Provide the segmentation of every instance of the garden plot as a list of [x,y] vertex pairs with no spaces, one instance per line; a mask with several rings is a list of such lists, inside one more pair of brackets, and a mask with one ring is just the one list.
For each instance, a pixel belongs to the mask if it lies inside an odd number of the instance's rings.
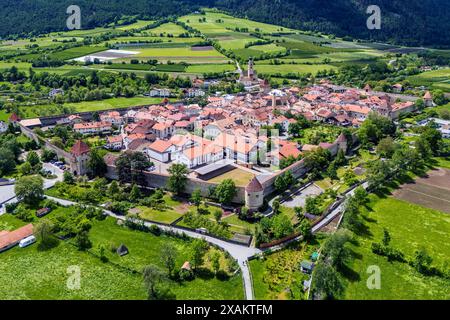
[[117,50],[111,49],[109,50],[97,53],[90,55],[88,55],[74,59],[75,61],[84,62],[89,61],[93,61],[97,59],[101,62],[117,59],[132,57],[133,56],[139,54],[139,52],[135,51]]
[[283,206],[284,206],[292,208],[297,207],[304,207],[306,202],[306,198],[319,195],[323,193],[323,190],[318,186],[314,184],[312,184],[307,187],[303,189],[298,190],[296,193],[292,194],[290,198],[287,201],[283,202]]
[[418,178],[412,183],[408,183],[403,185],[393,193],[396,198],[409,202],[433,209],[445,212],[450,214],[450,170],[441,168],[428,172],[427,177]]

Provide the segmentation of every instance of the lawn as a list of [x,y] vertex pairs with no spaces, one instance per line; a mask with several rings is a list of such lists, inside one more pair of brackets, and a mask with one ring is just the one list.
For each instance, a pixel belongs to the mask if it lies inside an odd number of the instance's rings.
[[[384,227],[388,230],[392,238],[391,245],[400,250],[410,259],[414,256],[414,252],[421,247],[425,248],[433,259],[433,265],[440,267],[449,260],[450,250],[450,215],[422,207],[390,197],[382,198],[372,196],[371,201],[364,215],[367,228],[367,232],[357,237],[358,244],[350,246],[356,257],[349,265],[349,278],[345,298],[352,299],[450,299],[450,281],[436,277],[425,277],[420,274],[408,264],[396,262],[388,262],[386,258],[374,254],[371,250],[371,242],[381,242]],[[366,269],[373,264],[381,268],[381,290],[369,290],[366,285],[367,276]]]
[[236,186],[246,186],[251,180],[254,176],[255,175],[247,171],[239,169],[237,169],[237,168],[232,170],[221,175],[215,177],[209,180],[208,181],[208,182],[215,183],[219,183],[226,179],[231,179],[235,182]]
[[2,121],[7,122],[10,116],[11,115],[4,110],[0,110],[0,121]]
[[236,66],[233,64],[198,64],[196,65],[191,65],[186,68],[186,72],[193,73],[212,73],[223,72],[232,71],[236,70]]
[[[113,218],[108,218],[104,221],[94,221],[89,234],[94,247],[88,252],[81,252],[68,242],[60,242],[57,247],[44,251],[39,251],[37,244],[23,249],[16,247],[1,254],[0,267],[0,299],[78,299],[85,300],[146,299],[146,293],[144,289],[140,272],[145,265],[154,264],[163,267],[160,257],[160,251],[163,244],[169,243],[177,248],[178,254],[176,261],[177,270],[189,258],[190,242],[175,238],[164,236],[158,236],[118,226]],[[221,280],[215,277],[208,272],[203,272],[193,280],[181,283],[175,282],[171,283],[170,287],[177,299],[243,299],[243,288],[240,274]],[[70,275],[67,270],[71,266],[80,267],[81,277],[81,286],[79,290],[68,290],[67,285]],[[111,244],[116,245],[125,243],[129,250],[129,254],[123,257],[113,254],[109,249]],[[104,263],[97,257],[99,244],[107,246],[106,255],[110,261]],[[0,223],[5,221],[10,225],[16,224],[21,225],[20,221],[11,216],[0,216]],[[221,261],[221,267],[224,271],[229,269],[229,263],[222,254]],[[217,250],[211,248],[205,260],[204,267],[210,268],[209,256],[211,252]]]
[[166,208],[162,210],[158,210],[153,208],[142,206],[135,207],[140,210],[139,215],[142,219],[147,220],[163,223],[170,224],[182,217],[184,213],[188,212],[189,206],[187,203],[183,203],[177,200],[172,199],[170,195],[164,195],[163,199],[165,204]]

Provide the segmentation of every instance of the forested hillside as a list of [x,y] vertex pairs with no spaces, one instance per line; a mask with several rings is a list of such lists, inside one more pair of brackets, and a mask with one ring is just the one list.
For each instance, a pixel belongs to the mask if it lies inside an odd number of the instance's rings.
[[[103,25],[119,19],[121,15],[138,15],[142,18],[156,18],[183,14],[194,11],[203,6],[214,6],[238,16],[250,18],[259,21],[283,25],[288,27],[326,32],[342,36],[393,42],[399,44],[450,47],[450,6],[447,0],[281,0],[107,0],[80,0],[76,2],[82,9],[83,27],[86,28]],[[66,17],[65,9],[74,1],[24,0],[3,0],[0,15],[0,36],[33,32],[45,32],[64,29]],[[370,30],[366,29],[366,20],[368,16],[365,12],[367,6],[372,4],[380,5],[382,12],[382,30]]]

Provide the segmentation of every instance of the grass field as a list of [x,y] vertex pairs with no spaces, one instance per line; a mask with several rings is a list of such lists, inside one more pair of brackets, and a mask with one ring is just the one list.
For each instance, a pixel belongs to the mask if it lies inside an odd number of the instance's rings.
[[195,73],[212,73],[219,72],[234,71],[237,67],[233,64],[207,64],[201,65],[203,64],[199,64],[197,65],[191,65],[186,68],[186,72]]
[[252,173],[239,169],[234,169],[221,175],[215,177],[207,181],[210,182],[215,183],[219,183],[226,179],[231,179],[235,182],[236,186],[246,186],[251,180],[254,176]]
[[163,210],[155,210],[157,209],[141,206],[136,207],[140,210],[139,217],[145,220],[147,220],[170,224],[182,217],[184,213],[188,211],[189,205],[174,199],[169,195],[166,195],[163,197],[166,208]]
[[[450,299],[450,282],[441,278],[423,276],[406,263],[388,262],[386,258],[374,254],[371,250],[371,242],[381,242],[384,227],[388,230],[392,238],[391,245],[400,250],[409,258],[413,257],[415,250],[424,247],[433,258],[433,264],[439,267],[444,263],[449,261],[450,245],[450,215],[405,202],[391,197],[381,198],[373,196],[365,213],[367,229],[366,233],[357,237],[358,244],[350,246],[356,257],[350,265],[349,278],[345,299]],[[366,285],[367,275],[366,271],[369,265],[378,265],[381,270],[381,290],[369,290]]]
[[128,25],[120,26],[116,27],[117,30],[125,31],[142,28],[149,25],[150,24],[155,21],[142,20],[138,20],[137,22]]
[[419,86],[423,85],[432,88],[437,89],[441,89],[446,91],[450,91],[450,68],[442,69],[424,72],[420,74],[408,77],[407,79],[412,85]]
[[[107,99],[99,101],[88,101],[76,103],[67,103],[63,105],[67,107],[73,108],[74,112],[78,112],[101,111],[110,109],[123,108],[145,105],[158,104],[163,100],[161,98],[139,97],[134,97],[132,98],[115,98]],[[54,105],[41,105],[39,106],[32,106],[34,107],[24,106],[20,107],[21,115],[25,118],[32,118],[41,116],[43,114],[39,111],[43,109],[48,109],[54,107]]]
[[[165,236],[156,236],[118,226],[111,217],[104,221],[95,221],[90,232],[90,239],[94,245],[90,252],[81,252],[67,242],[60,242],[56,248],[39,252],[37,244],[23,249],[16,247],[1,254],[0,267],[0,284],[3,290],[0,291],[0,299],[82,299],[97,299],[104,300],[127,299],[147,299],[140,272],[145,265],[154,264],[163,267],[160,257],[161,244],[170,243],[176,247],[179,254],[176,261],[177,270],[188,258],[191,243],[182,240]],[[182,283],[175,282],[171,283],[170,288],[175,294],[177,299],[243,299],[242,281],[239,274],[223,280],[217,278],[207,273],[203,273],[191,281],[186,281]],[[99,244],[107,246],[112,244],[117,245],[125,243],[129,250],[129,254],[123,257],[114,254],[107,250],[106,255],[110,261],[105,263],[96,256]],[[69,290],[66,285],[71,274],[66,269],[71,266],[80,267],[81,283],[80,290]],[[19,226],[21,222],[10,215],[0,217],[0,223]],[[222,255],[221,262],[221,268],[227,268],[227,263]],[[204,266],[209,267],[208,258]]]

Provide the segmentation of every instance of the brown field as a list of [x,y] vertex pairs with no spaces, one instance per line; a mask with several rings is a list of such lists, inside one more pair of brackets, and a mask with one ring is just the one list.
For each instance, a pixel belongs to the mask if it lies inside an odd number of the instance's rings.
[[429,208],[435,209],[443,212],[450,213],[450,170],[448,169],[439,168],[435,170],[429,171],[426,177],[417,178],[413,183],[409,183],[402,185],[399,189],[394,192],[394,197],[403,200]]

